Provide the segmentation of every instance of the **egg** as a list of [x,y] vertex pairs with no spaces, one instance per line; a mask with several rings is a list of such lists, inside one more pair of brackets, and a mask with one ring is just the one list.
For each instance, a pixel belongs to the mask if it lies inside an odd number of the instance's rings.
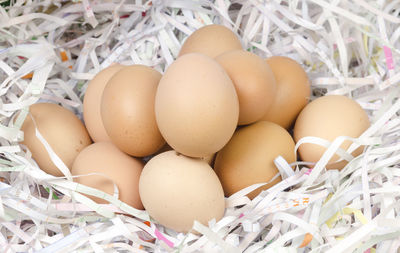
[[229,140],[233,134],[236,127],[239,113],[239,105],[237,95],[231,80],[222,67],[213,59],[207,56],[196,53],[190,53],[179,58],[169,66],[161,79],[157,90],[155,102],[155,111],[157,124],[164,138],[171,147],[180,153],[194,157],[206,157],[220,150]]
[[187,38],[183,44],[179,53],[179,57],[188,53],[201,53],[206,55],[212,58],[218,56],[218,55],[228,51],[242,49],[241,43],[236,35],[228,28],[222,25],[214,25],[210,25],[204,26],[194,32]]
[[[257,183],[267,183],[276,176],[279,172],[274,163],[274,159],[281,155],[289,164],[295,162],[296,158],[294,150],[296,145],[289,133],[283,128],[275,123],[264,121],[259,122],[243,127],[236,131],[229,143],[217,154],[215,162],[214,169],[222,184],[226,196],[230,196],[240,190]],[[252,199],[258,195],[261,191],[267,189],[281,181],[281,176],[278,177],[266,185],[255,190],[248,194],[248,197]]]
[[[294,128],[294,138],[297,143],[302,138],[308,136],[315,136],[326,140],[331,141],[340,136],[359,137],[370,125],[369,119],[367,114],[357,102],[345,96],[335,95],[328,95],[316,99],[310,103],[302,110],[297,119]],[[308,162],[317,162],[326,150],[326,148],[313,143],[307,143],[299,146],[298,152],[302,160]],[[339,156],[334,154],[326,169],[341,169],[346,165],[346,161],[338,162]],[[340,147],[345,150],[351,145],[351,141],[345,141]],[[362,151],[362,146],[351,154],[355,156],[359,155]]]
[[276,85],[274,76],[268,64],[260,57],[253,53],[241,50],[234,50],[222,54],[215,58],[218,63],[224,68],[233,82],[239,99],[239,117],[238,124],[241,125],[249,124],[260,120],[265,114],[273,102],[275,97],[276,89]]
[[311,91],[309,80],[305,71],[296,61],[284,56],[274,56],[266,59],[267,63],[272,70],[277,84],[277,89],[274,101],[270,107],[262,118],[263,120],[275,122],[276,123],[287,129],[292,126],[301,110],[305,107],[309,100]]
[[222,187],[215,173],[209,165],[201,159],[190,158],[172,151],[167,151],[152,158],[145,166],[140,177],[139,186],[139,191],[143,204],[149,215],[159,223],[178,232],[188,232],[192,227],[195,220],[205,225],[212,219],[219,220],[224,215],[225,205],[224,195]]
[[84,95],[83,104],[83,116],[86,127],[91,137],[94,142],[105,141],[110,141],[110,140],[105,129],[101,118],[100,107],[102,94],[105,87],[110,78],[118,71],[123,68],[123,65],[116,64],[104,69],[97,74],[89,83]]
[[155,117],[154,108],[156,90],[161,76],[159,72],[149,67],[141,65],[125,66],[111,78],[104,89],[101,102],[101,115],[104,126],[112,142],[120,149],[127,154],[138,157],[142,157],[150,155],[154,153],[163,146],[165,142],[158,128]]
[[[76,182],[99,190],[111,195],[114,195],[114,184],[117,186],[120,200],[133,207],[139,209],[144,209],[139,194],[139,179],[144,165],[143,162],[122,152],[110,142],[98,142],[88,146],[80,152],[73,163],[71,173],[75,176],[79,176],[74,179]],[[100,198],[92,196],[88,196],[97,203],[104,204],[108,202]],[[92,173],[98,173],[95,175]]]
[[63,176],[62,173],[51,160],[44,146],[35,135],[35,123],[38,130],[54,151],[68,168],[70,169],[75,158],[81,150],[87,146],[92,142],[86,129],[81,121],[75,114],[59,105],[50,103],[38,103],[30,106],[29,113],[24,122],[21,129],[24,133],[24,139],[21,144],[26,145],[31,152],[32,156],[43,171],[54,176]]

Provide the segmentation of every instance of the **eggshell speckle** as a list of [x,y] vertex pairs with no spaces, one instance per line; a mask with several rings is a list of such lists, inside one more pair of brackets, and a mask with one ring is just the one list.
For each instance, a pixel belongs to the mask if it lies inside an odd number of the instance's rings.
[[[207,162],[210,166],[212,166],[215,159],[216,153],[214,153],[209,155],[205,157],[200,158]],[[167,151],[173,150],[174,149],[167,144],[164,145],[164,146],[157,151],[154,155],[159,155],[157,154],[163,153]]]
[[228,51],[242,49],[242,45],[238,38],[231,30],[226,27],[222,25],[208,25],[201,28],[192,33],[186,40],[182,46],[179,55],[179,57],[188,53],[201,53],[213,58],[223,53]]
[[123,68],[123,65],[115,64],[101,71],[90,81],[86,90],[83,102],[83,116],[86,127],[93,141],[97,142],[102,141],[111,141],[104,127],[101,117],[100,108],[103,91],[107,83],[116,72]]
[[101,114],[105,129],[111,140],[119,149],[132,156],[141,157],[153,154],[165,144],[165,142],[161,135],[156,122],[154,110],[154,104],[156,91],[161,75],[159,72],[149,67],[141,65],[134,65],[125,67],[119,71],[110,79],[103,92],[101,104]]
[[23,124],[21,130],[24,131],[24,140],[22,143],[26,145],[32,153],[32,156],[43,171],[55,176],[63,176],[62,173],[51,160],[44,146],[35,135],[35,126],[31,118],[33,118],[40,133],[49,144],[53,150],[69,169],[71,168],[73,161],[80,151],[92,142],[83,124],[75,114],[64,107],[50,103],[39,103],[30,106],[30,115],[28,115]]
[[235,50],[224,53],[215,58],[218,63],[224,68],[233,82],[238,96],[240,109],[239,110],[239,117],[238,124],[240,125],[249,124],[255,122],[263,117],[275,99],[276,89],[275,79],[271,70],[267,63],[260,57],[250,52],[239,50]]
[[[299,115],[296,121],[294,129],[294,138],[297,143],[302,138],[308,136],[314,136],[331,141],[340,136],[359,137],[370,125],[368,116],[358,103],[348,97],[336,95],[328,95],[316,99],[306,106]],[[326,150],[326,148],[315,144],[307,143],[299,146],[298,151],[302,160],[309,162],[317,162]],[[340,156],[335,155],[329,162],[328,169],[340,169],[345,166],[346,161],[336,163]],[[345,150],[351,145],[351,141],[345,141],[340,147]],[[356,156],[363,152],[361,147],[354,151],[352,155]]]
[[207,226],[209,220],[216,218],[217,222],[224,214],[225,204],[223,189],[215,173],[212,169],[204,160],[200,159],[190,158],[179,154],[174,151],[168,151],[154,157],[146,164],[140,177],[139,188],[141,198],[144,206],[151,217],[161,224],[178,232],[186,232],[191,229],[195,220],[196,220]]
[[[294,151],[295,144],[289,133],[283,128],[275,123],[264,121],[259,122],[243,127],[236,131],[229,143],[218,153],[215,162],[214,168],[222,184],[226,196],[230,196],[240,190],[257,183],[266,183],[274,177],[279,172],[274,163],[274,159],[281,155],[288,163],[293,163],[296,159]],[[267,189],[281,181],[280,176],[268,184],[248,194],[249,198],[254,198],[263,190]]]
[[[114,193],[114,183],[118,188],[120,200],[138,209],[143,209],[139,194],[139,178],[144,164],[138,159],[130,156],[122,152],[110,142],[99,142],[91,145],[82,150],[75,160],[71,171],[73,175],[86,175],[92,173],[97,173],[100,175],[93,175],[77,177],[76,176],[75,181],[81,184],[98,189],[111,195]],[[93,196],[89,197],[98,203],[108,203],[107,201]]]
[[277,91],[273,102],[268,110],[262,118],[263,120],[275,122],[276,123],[287,129],[293,124],[301,110],[307,105],[311,92],[310,83],[306,73],[299,63],[289,58],[281,56],[274,56],[266,59],[267,63],[271,68],[275,78],[277,86]]
[[158,87],[155,102],[155,110],[157,123],[162,134],[169,145],[177,151],[188,156],[199,157],[206,157],[220,150],[230,139],[236,127],[239,113],[239,105],[237,95],[232,82],[222,67],[213,59],[201,54],[193,53],[182,56],[169,66],[162,78]]

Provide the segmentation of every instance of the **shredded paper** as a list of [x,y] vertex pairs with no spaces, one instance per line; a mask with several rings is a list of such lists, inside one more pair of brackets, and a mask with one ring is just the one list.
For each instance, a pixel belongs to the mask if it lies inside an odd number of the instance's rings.
[[[363,253],[384,252],[398,252],[400,245],[400,67],[400,0],[214,0],[128,0],[124,1],[54,0],[0,0],[0,232],[0,252],[18,252],[189,252],[359,252]],[[32,158],[29,150],[19,142],[23,139],[22,124],[28,113],[29,106],[40,101],[58,103],[82,117],[82,101],[88,82],[99,71],[113,63],[148,65],[162,72],[174,61],[184,40],[196,29],[211,23],[224,24],[238,34],[245,49],[265,58],[274,55],[288,56],[302,64],[312,83],[312,100],[326,94],[345,95],[357,101],[368,112],[372,126],[358,138],[341,136],[331,142],[311,136],[302,139],[295,148],[304,143],[314,143],[327,147],[327,151],[311,170],[302,161],[290,165],[280,156],[275,161],[283,181],[250,200],[245,195],[264,184],[253,185],[227,198],[225,216],[220,220],[202,224],[195,222],[192,231],[185,234],[175,232],[153,221],[145,211],[137,210],[118,200],[118,190],[113,196],[75,183],[65,166],[47,144],[46,149],[66,177],[57,178],[43,172]],[[350,163],[341,171],[325,169],[325,165],[335,153]],[[108,200],[111,204],[96,204],[86,195],[93,195]],[[354,158],[350,153],[360,146],[364,147],[363,154]],[[342,143],[349,140],[353,143],[347,151],[339,148]],[[44,145],[46,140],[36,131]]]

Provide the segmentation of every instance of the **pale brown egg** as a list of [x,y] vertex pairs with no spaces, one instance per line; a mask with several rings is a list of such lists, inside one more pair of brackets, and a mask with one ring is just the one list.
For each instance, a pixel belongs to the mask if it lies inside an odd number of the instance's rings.
[[165,142],[161,135],[156,122],[154,110],[154,104],[156,91],[161,75],[159,72],[149,67],[141,65],[125,66],[113,76],[109,81],[104,90],[101,103],[101,114],[104,126],[112,142],[120,149],[127,154],[138,157],[142,157],[150,155],[154,153],[163,146]]
[[239,50],[235,50],[233,51],[227,52],[215,58],[218,63],[225,69],[235,86],[239,101],[239,117],[238,124],[241,125],[249,124],[258,121],[263,117],[274,101],[276,92],[276,85],[274,76],[268,64],[260,57],[250,52]]
[[177,151],[188,156],[197,157],[206,157],[220,150],[230,139],[236,127],[239,113],[239,107],[238,100],[234,86],[223,68],[213,59],[207,56],[195,53],[183,55],[168,67],[159,84],[156,95],[155,104],[156,120],[162,135],[170,146]]
[[32,156],[38,164],[41,169],[47,173],[56,176],[63,176],[62,173],[51,160],[44,146],[35,135],[35,126],[31,118],[33,118],[40,133],[49,144],[53,150],[69,169],[70,169],[75,158],[81,150],[87,146],[92,142],[86,129],[78,117],[73,113],[67,109],[56,104],[48,103],[39,103],[30,106],[29,112],[30,111],[23,124],[21,130],[24,131],[24,140],[22,143],[28,147],[32,154]]
[[140,177],[139,188],[140,194],[144,207],[151,217],[161,224],[178,232],[186,232],[191,229],[195,220],[205,225],[212,219],[219,220],[224,215],[225,205],[224,195],[222,187],[215,173],[209,165],[201,159],[190,158],[179,154],[174,151],[168,151],[154,157],[146,164]]
[[[300,113],[296,121],[294,129],[294,138],[297,143],[302,138],[308,136],[313,136],[325,139],[331,141],[340,136],[359,137],[370,125],[369,119],[366,113],[357,102],[345,96],[333,95],[329,95],[318,98],[307,105]],[[300,156],[303,161],[310,162],[317,162],[327,149],[316,144],[311,144],[307,143],[300,145],[298,151]],[[346,161],[336,162],[340,157],[334,154],[327,167],[329,169],[342,169],[347,163]],[[345,141],[340,147],[345,150],[351,145],[351,141]],[[362,146],[353,152],[353,156],[358,156],[362,151]]]
[[[117,186],[120,200],[137,209],[144,209],[140,199],[139,190],[139,180],[143,167],[143,162],[122,152],[110,142],[97,142],[83,149],[76,158],[72,166],[71,173],[75,176],[79,176],[74,179],[76,182],[99,190],[111,195],[114,195],[114,184]],[[106,200],[92,196],[88,196],[96,202],[102,204],[108,203]],[[97,173],[97,175],[87,175],[92,173]]]
[[87,88],[85,94],[83,101],[83,116],[86,127],[91,137],[94,142],[106,141],[110,141],[105,129],[101,118],[100,107],[102,94],[105,87],[107,83],[116,72],[123,68],[123,65],[117,64],[116,64],[104,69],[97,74],[89,83]]
[[[274,163],[274,159],[281,155],[288,163],[293,163],[296,159],[294,151],[295,147],[295,143],[289,133],[283,128],[275,123],[264,121],[259,122],[243,127],[236,131],[229,143],[217,154],[215,162],[214,169],[218,176],[222,184],[226,196],[230,196],[240,190],[257,183],[267,183],[279,172]],[[281,181],[281,176],[280,176],[263,187],[259,188],[248,194],[248,197],[252,199],[258,195],[261,191],[267,189]]]
[[274,57],[267,58],[266,61],[272,70],[277,84],[277,90],[274,101],[267,112],[262,118],[264,120],[271,121],[276,123],[287,129],[292,126],[301,110],[305,107],[309,100],[311,91],[309,80],[305,71],[296,61],[284,56],[272,56]]
[[191,34],[185,41],[182,46],[179,55],[179,57],[185,54],[190,53],[201,53],[213,58],[225,52],[233,50],[237,50],[242,49],[241,43],[236,35],[228,28],[222,25],[214,25],[210,25],[204,26]]

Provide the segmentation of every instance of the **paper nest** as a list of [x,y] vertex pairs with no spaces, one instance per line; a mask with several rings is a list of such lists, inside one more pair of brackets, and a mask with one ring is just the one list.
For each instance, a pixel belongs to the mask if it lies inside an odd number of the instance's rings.
[[[16,1],[2,1],[0,12],[0,120],[0,215],[1,219],[0,248],[3,252],[210,252],[396,252],[400,247],[400,128],[400,73],[398,65],[400,50],[400,1],[353,0],[231,1],[160,0],[156,1],[52,1]],[[161,72],[175,59],[185,38],[199,27],[212,22],[229,26],[240,35],[244,48],[263,57],[282,55],[290,57],[302,63],[312,81],[313,99],[326,93],[346,95],[356,100],[369,114],[372,125],[360,138],[353,140],[356,145],[366,145],[364,152],[341,171],[325,171],[324,166],[346,137],[336,139],[313,170],[296,168],[294,174],[283,159],[276,160],[284,181],[270,189],[251,201],[243,196],[259,185],[250,187],[226,199],[227,210],[223,219],[206,226],[196,223],[193,228],[198,234],[179,234],[152,222],[145,224],[147,213],[136,210],[120,202],[115,198],[90,188],[80,186],[66,179],[57,179],[42,172],[33,161],[29,152],[17,142],[24,136],[19,129],[27,111],[28,106],[39,101],[57,102],[81,116],[84,91],[88,82],[97,72],[115,62],[127,64],[143,64],[154,67]],[[98,205],[77,192],[99,194],[113,203],[109,205]],[[20,115],[13,124],[12,118],[20,111]],[[313,138],[304,141],[319,143]]]

